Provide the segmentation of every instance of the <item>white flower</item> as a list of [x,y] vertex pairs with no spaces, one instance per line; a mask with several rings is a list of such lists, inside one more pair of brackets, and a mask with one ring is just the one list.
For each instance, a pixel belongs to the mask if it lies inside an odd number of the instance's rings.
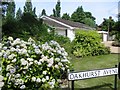
[[0,72],[2,69],[2,67],[0,67]]
[[32,60],[33,62],[33,58],[27,58],[27,60],[31,62]]
[[60,60],[60,58],[55,58],[55,61],[59,62]]
[[17,44],[21,44],[21,42],[19,38],[17,38],[17,39],[13,41],[12,46],[16,45]]
[[15,85],[20,85],[24,84],[24,81],[21,79],[16,79],[15,81]]
[[46,75],[47,73],[47,71],[43,71],[43,74]]
[[3,50],[7,50],[7,47],[5,46],[4,45]]
[[2,49],[3,45],[4,44],[0,43],[0,49]]
[[35,49],[35,53],[37,54],[41,54],[42,52],[41,53],[40,49]]
[[38,61],[36,60],[33,62],[36,64],[38,64]]
[[11,47],[10,50],[11,51],[13,52],[17,50],[13,47]]
[[36,77],[32,77],[32,81],[36,82],[34,81],[36,81]]
[[68,60],[67,59],[63,59],[63,60],[60,61],[62,62],[68,62]]
[[0,82],[0,88],[2,88],[4,86],[4,82]]
[[36,82],[40,83],[38,82],[41,82],[41,80],[42,79],[38,78],[37,77]]
[[6,71],[8,71],[14,67],[10,65],[7,65]]
[[15,77],[15,78],[19,78],[20,76],[20,74],[16,74]]
[[12,61],[14,64],[16,62],[16,58],[15,57]]
[[49,67],[50,67],[53,65],[51,64],[46,65]]
[[53,65],[54,61],[54,60],[55,59],[52,58],[48,59],[47,63],[48,61],[48,65],[49,64]]
[[27,65],[28,63],[23,57],[21,60],[21,64],[23,65]]
[[49,80],[49,76],[46,76],[46,80]]
[[43,64],[39,61],[38,64],[39,65]]
[[61,54],[61,51],[59,50],[56,51],[58,52],[56,53]]
[[23,48],[22,50],[21,48],[21,54],[27,54],[27,50]]
[[60,67],[58,65],[54,65],[56,66],[54,67],[58,69]]
[[8,59],[12,59],[17,55],[14,54],[12,54],[8,56]]
[[0,80],[1,82],[4,78],[4,77],[0,75]]
[[25,89],[26,87],[27,86],[24,85],[20,86],[20,89]]
[[2,51],[1,53],[0,51],[0,58],[3,54]]
[[65,67],[62,67],[63,72],[65,69]]
[[6,76],[9,77],[10,75],[10,73],[7,73]]
[[54,80],[53,78],[51,82],[48,82],[50,86],[54,87],[55,82],[55,78]]
[[28,40],[28,42],[36,42],[30,37]]
[[29,65],[29,66],[33,64],[33,62],[31,62],[27,64]]
[[14,69],[13,67],[11,70],[10,68],[10,73],[15,73],[16,71],[15,67]]
[[63,65],[60,61],[58,64],[59,66],[63,66]]
[[43,84],[46,80],[45,78],[42,78],[42,79]]
[[60,83],[62,81],[60,79],[56,79],[58,80],[56,81]]
[[9,35],[8,40],[13,41],[13,37],[10,37]]

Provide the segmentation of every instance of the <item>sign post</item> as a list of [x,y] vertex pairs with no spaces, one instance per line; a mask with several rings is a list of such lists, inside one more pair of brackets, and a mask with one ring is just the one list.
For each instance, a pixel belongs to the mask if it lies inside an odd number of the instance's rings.
[[85,79],[94,78],[106,76],[115,75],[115,79],[114,86],[115,89],[113,90],[117,90],[117,79],[118,69],[116,64],[115,67],[115,68],[104,69],[100,70],[94,70],[79,72],[72,72],[68,73],[68,80],[71,81],[72,81],[71,86],[72,90],[74,90],[74,81],[77,80],[81,80]]
[[[117,74],[115,74],[115,79],[114,83],[115,81],[114,86],[114,90],[117,90]],[[117,65],[114,66],[117,67]]]

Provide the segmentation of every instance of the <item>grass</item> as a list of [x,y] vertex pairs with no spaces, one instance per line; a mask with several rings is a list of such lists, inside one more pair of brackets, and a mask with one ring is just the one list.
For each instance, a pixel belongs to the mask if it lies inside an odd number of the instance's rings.
[[[73,56],[72,55],[71,62],[73,65],[74,70],[77,71],[84,71],[98,69],[111,68],[115,66],[117,63],[118,65],[118,54],[109,54],[109,55],[93,56],[93,57],[91,56],[83,58],[77,58]],[[107,76],[105,77],[100,77],[91,79],[81,80],[75,81],[75,88],[80,88],[80,90],[104,90],[105,87],[105,90],[108,88],[108,90],[113,90],[114,88],[114,76]]]

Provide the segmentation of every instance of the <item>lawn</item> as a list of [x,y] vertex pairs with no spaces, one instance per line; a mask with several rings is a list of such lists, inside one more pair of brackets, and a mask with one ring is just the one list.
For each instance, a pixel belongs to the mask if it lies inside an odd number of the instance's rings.
[[[73,56],[72,55],[71,62],[73,65],[74,70],[77,71],[82,71],[91,70],[98,69],[111,68],[115,66],[118,62],[118,54],[108,54],[110,55],[106,55],[94,56],[93,57],[91,56],[83,58],[77,58]],[[90,79],[82,80],[75,81],[75,88],[80,88],[80,90],[89,90],[87,89],[92,90],[113,90],[114,88],[114,76],[105,76],[107,77],[102,77]]]

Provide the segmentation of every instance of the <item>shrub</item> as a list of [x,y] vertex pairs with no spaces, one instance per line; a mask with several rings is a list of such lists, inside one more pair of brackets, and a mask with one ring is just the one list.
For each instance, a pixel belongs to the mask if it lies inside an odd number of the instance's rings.
[[72,53],[76,56],[80,57],[87,56],[93,56],[98,55],[105,54],[109,53],[109,49],[106,49],[106,47],[104,47],[101,43],[100,35],[95,31],[91,31],[90,29],[90,31],[82,30],[77,30],[75,36],[75,38],[73,42],[74,43]]
[[45,42],[47,43],[41,44],[40,42],[36,42],[32,39],[30,37],[27,42],[18,38],[14,40],[13,39],[12,37],[9,37],[8,40],[3,42],[3,44],[0,43],[0,56],[2,59],[2,74],[4,77],[4,82],[5,84],[3,88],[5,90],[11,89],[16,90],[22,89],[29,90],[35,90],[39,88],[42,89],[47,89],[57,87],[59,86],[59,81],[61,81],[62,75],[62,74],[66,73],[70,66],[70,62],[68,60],[68,55],[64,48],[60,47],[60,46],[57,42],[53,41]]

